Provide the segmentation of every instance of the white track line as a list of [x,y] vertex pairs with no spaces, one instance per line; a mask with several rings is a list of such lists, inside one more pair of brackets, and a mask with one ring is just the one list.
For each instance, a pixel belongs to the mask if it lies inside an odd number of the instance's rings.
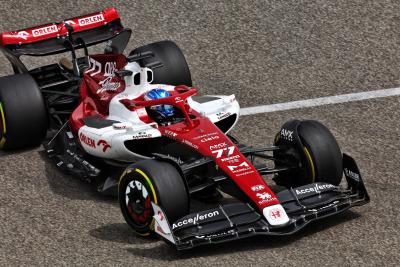
[[400,87],[396,88],[379,90],[347,94],[324,97],[312,99],[302,100],[284,103],[280,103],[268,105],[256,106],[252,107],[242,108],[240,112],[241,115],[250,115],[262,113],[267,113],[295,109],[306,108],[320,106],[325,105],[342,103],[365,100],[370,99],[387,97],[400,95]]
[[[324,97],[312,99],[295,101],[291,102],[266,105],[242,108],[240,112],[241,115],[250,115],[262,113],[268,113],[287,110],[304,108],[320,106],[325,105],[342,103],[358,101],[370,99],[387,97],[392,96],[396,96],[400,95],[400,87],[397,88],[387,89],[355,93]],[[0,157],[7,154],[0,150]]]

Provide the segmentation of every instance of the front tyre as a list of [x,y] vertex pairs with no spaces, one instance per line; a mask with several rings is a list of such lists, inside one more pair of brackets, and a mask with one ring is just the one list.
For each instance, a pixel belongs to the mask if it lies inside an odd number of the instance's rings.
[[[289,187],[295,187],[316,182],[325,182],[335,185],[339,185],[341,181],[343,172],[342,159],[342,154],[339,146],[335,138],[329,130],[329,129],[319,122],[311,120],[300,121],[297,130],[298,136],[301,143],[300,145],[294,142],[291,143],[285,142],[286,149],[283,153],[279,152],[273,154],[278,160],[277,167],[279,167],[279,161],[284,162],[291,158],[300,161],[301,169],[286,171],[279,173],[275,180],[277,184]],[[281,139],[278,134],[274,144],[280,146],[285,141]]]
[[172,165],[165,162],[154,160],[144,160],[129,166],[121,176],[118,189],[119,203],[124,218],[130,227],[138,234],[144,236],[151,234],[154,230],[154,224],[153,211],[151,201],[162,207],[169,221],[173,222],[189,213],[189,198],[183,178],[177,169]]
[[307,160],[309,172],[309,177],[311,177],[312,182],[326,182],[335,185],[339,185],[341,181],[343,172],[342,159],[342,154],[339,146],[335,138],[329,130],[329,129],[319,122],[310,120],[308,121],[303,121],[300,125],[299,130],[299,134],[304,146],[304,150]]

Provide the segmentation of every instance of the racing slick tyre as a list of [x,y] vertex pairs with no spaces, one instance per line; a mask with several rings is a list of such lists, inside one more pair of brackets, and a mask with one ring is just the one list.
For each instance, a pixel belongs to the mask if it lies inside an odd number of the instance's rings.
[[39,145],[44,138],[47,131],[48,121],[45,103],[42,94],[35,81],[29,74],[17,74],[0,78],[0,149],[10,150],[21,149],[33,146]]
[[138,62],[141,66],[145,66],[152,63],[158,61],[164,66],[157,68],[153,69],[154,77],[153,84],[157,84],[180,85],[192,86],[192,81],[190,71],[188,65],[184,56],[181,50],[174,42],[166,40],[149,44],[135,49],[129,55],[151,51],[154,55],[154,57],[143,59]]
[[342,159],[342,154],[339,146],[335,138],[329,130],[329,129],[319,122],[310,120],[304,120],[306,121],[301,121],[298,127],[298,134],[302,143],[303,148],[300,152],[298,148],[293,148],[293,150],[297,150],[297,153],[302,154],[298,159],[303,159],[302,165],[303,167],[303,171],[287,172],[283,172],[279,174],[276,180],[278,184],[288,187],[295,187],[316,182],[324,182],[335,185],[339,185],[341,181],[343,172]]
[[183,178],[177,169],[169,163],[155,160],[144,160],[131,165],[125,170],[120,179],[118,189],[118,195],[120,207],[123,215],[128,225],[132,227],[137,234],[144,236],[150,235],[154,230],[154,226],[153,209],[151,203],[152,202],[162,207],[170,223],[172,223],[189,213],[189,196]]

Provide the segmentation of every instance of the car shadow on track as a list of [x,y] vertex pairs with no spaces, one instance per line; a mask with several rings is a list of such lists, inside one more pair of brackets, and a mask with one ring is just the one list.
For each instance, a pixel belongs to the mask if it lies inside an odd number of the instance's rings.
[[40,147],[28,147],[30,148],[21,149],[10,151],[0,150],[0,158],[2,157],[15,155],[17,154],[21,154],[27,152],[36,150],[40,150],[42,148]]
[[[89,233],[92,236],[98,239],[105,241],[121,243],[132,244],[151,244],[160,241],[160,240],[156,235],[152,235],[148,237],[141,237],[135,234],[131,228],[125,223],[113,223],[90,230]],[[191,199],[191,212],[192,212],[214,208],[219,204],[213,203],[206,203]],[[236,200],[230,197],[226,197],[218,203],[226,204],[228,203],[237,202]]]
[[[104,241],[125,244],[128,246],[127,251],[137,256],[146,257],[162,260],[175,260],[233,253],[260,249],[277,248],[291,244],[297,240],[307,236],[313,235],[342,223],[356,219],[361,216],[351,210],[344,213],[336,216],[333,220],[330,218],[323,219],[316,223],[312,223],[300,232],[293,235],[284,237],[264,236],[254,237],[222,244],[204,246],[200,249],[196,249],[185,251],[178,251],[173,247],[154,236],[146,237],[140,237],[134,234],[130,227],[124,223],[113,223],[90,230],[89,233],[91,236]],[[93,186],[75,177],[67,175],[58,170],[47,156],[44,151],[40,151],[39,153],[45,163],[45,174],[51,189],[54,193],[73,200],[91,200],[109,203],[111,205],[118,206],[117,198],[104,196],[97,192]],[[215,207],[216,203],[203,203],[192,199],[191,208],[192,212],[198,210],[202,210]],[[228,203],[235,202],[233,198],[224,198],[223,203]]]
[[61,171],[56,167],[54,162],[50,159],[48,157],[45,151],[40,151],[39,153],[45,164],[45,175],[48,182],[49,186],[53,193],[57,194],[72,200],[91,200],[103,202],[108,202],[112,203],[117,204],[117,198],[103,195],[96,191],[95,186],[84,181],[76,177],[66,174]]
[[128,252],[134,254],[135,256],[148,257],[154,259],[171,261],[191,258],[204,257],[250,251],[261,249],[268,249],[284,247],[302,238],[313,235],[318,234],[318,232],[326,230],[331,227],[359,218],[360,214],[350,211],[345,212],[345,213],[337,215],[334,219],[330,218],[321,219],[320,221],[312,223],[299,232],[291,236],[280,237],[274,236],[261,236],[248,238],[238,241],[234,241],[226,243],[204,246],[185,251],[178,251],[170,245],[163,242],[156,246],[135,245],[136,241],[131,247],[126,249]]
[[160,240],[154,235],[146,237],[142,237],[135,235],[131,228],[125,223],[113,223],[90,230],[89,233],[91,236],[104,241],[119,243],[124,244],[151,244]]

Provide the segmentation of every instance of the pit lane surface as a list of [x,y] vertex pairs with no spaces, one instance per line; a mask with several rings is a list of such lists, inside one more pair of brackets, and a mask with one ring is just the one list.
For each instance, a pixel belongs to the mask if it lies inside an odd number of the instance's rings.
[[[242,118],[234,134],[244,142],[255,145],[266,145],[272,142],[273,136],[282,123],[291,118],[316,119],[326,124],[337,138],[343,150],[356,158],[371,196],[371,203],[337,217],[314,224],[301,233],[287,238],[255,238],[179,253],[161,241],[136,237],[124,222],[115,200],[101,197],[85,184],[56,170],[40,150],[26,151],[0,156],[0,265],[85,265],[186,266],[249,265],[326,266],[375,265],[397,266],[399,249],[399,191],[400,187],[399,114],[400,96],[363,101],[248,116]],[[398,49],[400,41],[399,1],[336,1],[332,3],[325,1],[235,1],[235,3],[210,1],[166,1],[162,3],[155,1],[102,1],[98,3],[79,1],[64,3],[57,1],[3,1],[0,10],[0,31],[12,30],[92,12],[108,6],[115,6],[119,9],[125,25],[134,29],[130,48],[150,42],[166,39],[175,40],[184,51],[192,71],[194,83],[206,94],[236,94],[243,107],[299,100],[399,86],[400,53]],[[53,62],[54,58],[46,59],[27,59],[28,63],[35,65]],[[1,73],[9,73],[11,69],[5,64],[0,67]]]

